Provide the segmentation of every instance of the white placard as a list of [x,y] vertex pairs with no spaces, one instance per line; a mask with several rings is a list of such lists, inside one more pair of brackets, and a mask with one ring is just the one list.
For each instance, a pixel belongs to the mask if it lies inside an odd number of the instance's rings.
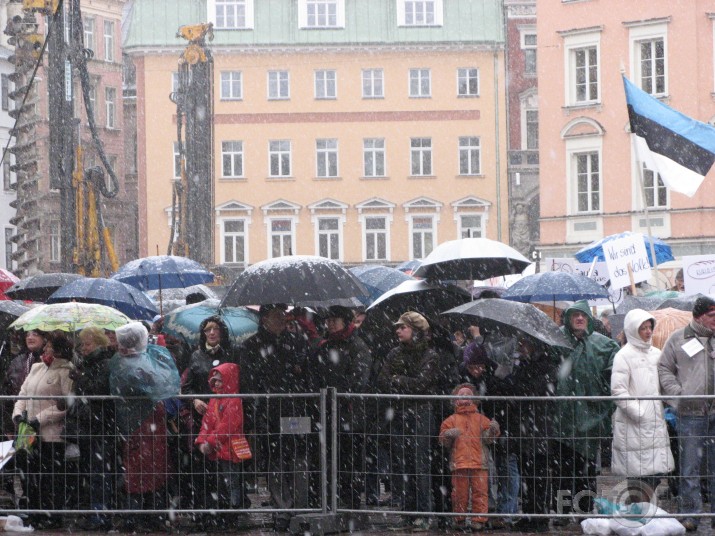
[[545,263],[546,267],[546,271],[560,271],[570,273],[576,273],[587,276],[606,288],[610,295],[609,299],[603,299],[589,300],[589,306],[618,305],[623,299],[623,293],[622,289],[609,286],[609,274],[607,266],[604,261],[598,261],[595,263],[581,263],[573,258],[547,258]]
[[699,255],[695,256],[684,256],[682,259],[685,290],[685,294],[690,295],[701,293],[707,295],[715,294],[715,255]]
[[612,286],[616,288],[622,288],[630,286],[631,282],[628,268],[630,264],[634,283],[646,281],[651,277],[651,269],[646,250],[644,236],[638,232],[631,235],[609,241],[603,244],[604,255],[610,276]]

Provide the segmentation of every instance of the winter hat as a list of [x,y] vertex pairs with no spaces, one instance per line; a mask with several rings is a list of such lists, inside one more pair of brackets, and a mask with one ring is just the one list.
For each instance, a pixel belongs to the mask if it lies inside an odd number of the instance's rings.
[[327,318],[338,318],[343,319],[346,325],[350,324],[353,320],[354,316],[352,309],[348,307],[338,305],[334,305],[329,307],[327,313]]
[[692,314],[695,319],[710,311],[715,309],[715,300],[707,296],[702,296],[697,299],[693,307]]
[[424,332],[429,330],[429,324],[425,317],[418,313],[413,311],[408,311],[402,315],[394,325],[397,326],[401,325],[405,325],[409,327],[415,331],[419,331]]
[[480,344],[475,342],[470,344],[464,349],[463,356],[464,365],[467,366],[482,365],[486,365],[490,363],[490,360],[484,347]]

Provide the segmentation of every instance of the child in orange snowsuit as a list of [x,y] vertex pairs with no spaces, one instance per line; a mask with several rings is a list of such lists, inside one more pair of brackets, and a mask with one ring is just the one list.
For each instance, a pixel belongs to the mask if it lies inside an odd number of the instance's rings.
[[[483,443],[490,443],[501,434],[498,423],[479,413],[475,401],[468,398],[460,398],[455,401],[455,412],[441,423],[439,440],[443,446],[451,449],[450,464],[452,471],[452,497],[453,513],[486,513],[488,509],[488,472]],[[464,397],[475,397],[475,390],[470,384],[460,384],[451,394]],[[470,516],[472,521],[471,530],[479,530],[483,528],[488,518],[481,516]],[[455,528],[467,530],[466,516],[454,517]],[[472,504],[470,509],[469,499],[470,489],[472,494]]]

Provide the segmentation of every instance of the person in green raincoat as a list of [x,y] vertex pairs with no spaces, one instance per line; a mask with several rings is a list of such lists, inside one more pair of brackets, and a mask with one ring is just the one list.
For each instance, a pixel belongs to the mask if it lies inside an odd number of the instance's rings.
[[[553,438],[552,469],[554,476],[554,508],[557,513],[590,513],[593,508],[593,499],[596,495],[596,458],[602,439],[611,439],[611,417],[614,407],[610,401],[566,400],[555,403]],[[578,301],[564,311],[562,330],[573,345],[573,350],[565,355],[560,367],[556,389],[556,396],[610,396],[610,379],[613,360],[620,347],[615,341],[594,331],[594,323],[587,301]]]

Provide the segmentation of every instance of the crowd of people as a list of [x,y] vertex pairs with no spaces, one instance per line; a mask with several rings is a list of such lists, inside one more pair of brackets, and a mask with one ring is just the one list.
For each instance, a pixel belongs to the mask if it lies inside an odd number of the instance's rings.
[[[702,512],[700,479],[702,458],[706,455],[711,495],[715,488],[715,403],[697,396],[713,395],[715,301],[703,296],[696,301],[691,324],[673,333],[662,350],[651,346],[655,318],[638,308],[627,313],[620,344],[600,325],[586,302],[577,302],[563,312],[561,328],[572,348],[551,347],[528,335],[504,334],[476,321],[458,327],[412,310],[382,322],[360,311],[336,305],[319,312],[277,304],[260,306],[257,333],[235,345],[227,325],[219,315],[206,318],[200,325],[198,345],[189,352],[183,342],[162,333],[161,318],[150,327],[135,321],[112,332],[91,326],[77,333],[28,331],[14,334],[12,351],[4,356],[3,394],[18,397],[3,407],[3,432],[8,439],[35,434],[33,444],[19,448],[4,481],[20,509],[34,510],[29,519],[35,527],[57,527],[63,518],[40,511],[92,509],[80,526],[106,530],[116,525],[108,510],[153,511],[152,515],[122,516],[119,529],[166,528],[168,508],[188,509],[200,526],[234,527],[251,509],[250,491],[265,477],[274,530],[286,531],[295,512],[318,508],[322,498],[319,430],[337,430],[337,442],[326,440],[328,475],[337,460],[337,506],[348,511],[383,506],[404,515],[403,522],[416,532],[436,525],[470,531],[517,523],[522,530],[548,531],[552,513],[582,517],[593,511],[598,471],[605,467],[628,480],[636,499],[650,500],[657,486],[677,469],[681,513]],[[677,448],[672,449],[676,429],[667,426],[665,404],[647,397],[662,394],[695,396],[668,405],[678,409]],[[316,393],[332,387],[338,393],[335,411],[322,412]],[[699,517],[682,519],[687,530],[697,530]],[[458,515],[429,517],[430,512],[453,512]]]

